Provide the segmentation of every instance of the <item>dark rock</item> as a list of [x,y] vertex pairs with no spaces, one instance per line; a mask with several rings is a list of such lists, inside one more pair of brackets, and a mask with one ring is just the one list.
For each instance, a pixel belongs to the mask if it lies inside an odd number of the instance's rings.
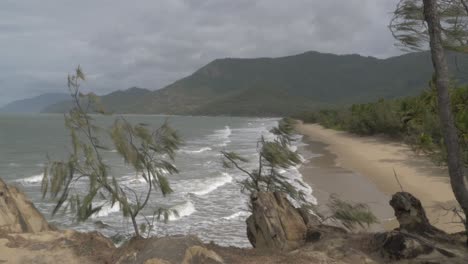
[[398,192],[392,196],[390,203],[394,210],[395,214],[400,226],[394,230],[389,232],[375,234],[372,244],[384,259],[395,260],[411,260],[411,263],[468,263],[467,255],[467,251],[464,245],[445,232],[431,225],[428,219],[420,201],[408,192]]
[[394,210],[395,216],[399,222],[399,226],[400,230],[404,230],[408,232],[422,235],[433,236],[438,236],[447,237],[447,233],[431,225],[427,217],[424,209],[420,201],[415,197],[411,194],[406,192],[396,192],[392,197],[390,204]]

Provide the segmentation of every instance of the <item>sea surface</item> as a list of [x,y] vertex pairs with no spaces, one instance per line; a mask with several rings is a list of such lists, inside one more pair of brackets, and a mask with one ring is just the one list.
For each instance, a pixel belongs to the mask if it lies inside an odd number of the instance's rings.
[[[250,169],[255,168],[257,153],[257,139],[262,135],[268,139],[275,138],[268,130],[277,125],[278,118],[191,117],[180,116],[126,115],[126,119],[133,123],[144,122],[156,128],[168,118],[170,123],[179,133],[185,142],[177,153],[175,164],[181,173],[167,176],[175,193],[165,197],[157,192],[151,197],[151,201],[138,220],[143,223],[145,218],[152,221],[154,213],[159,208],[169,208],[178,210],[178,214],[171,214],[167,223],[155,221],[155,228],[151,235],[195,234],[206,242],[212,241],[223,246],[251,247],[246,235],[245,220],[248,216],[247,195],[242,193],[238,182],[246,177],[241,171],[222,168],[220,150],[234,151],[252,161],[244,166]],[[103,205],[103,209],[86,222],[77,223],[70,212],[64,211],[52,217],[51,212],[55,204],[51,199],[42,199],[40,187],[44,165],[47,161],[47,155],[53,160],[66,159],[70,150],[69,132],[64,128],[64,119],[62,115],[45,114],[13,115],[2,114],[0,118],[0,177],[8,182],[21,188],[50,222],[61,228],[70,228],[83,231],[97,230],[107,236],[113,236],[117,234],[127,235],[133,232],[130,220],[123,218],[117,206],[112,207],[102,201],[95,202]],[[109,142],[104,142],[110,149],[103,153],[106,162],[111,168],[111,174],[116,176],[122,183],[138,192],[146,190],[147,186],[114,150]],[[291,181],[303,179],[297,166],[282,171]],[[111,125],[115,117],[107,116],[95,116],[96,123],[106,129]],[[314,202],[310,186],[303,187],[295,183],[307,193],[309,199]],[[302,147],[301,137],[297,136],[293,148]],[[85,189],[85,185],[79,184],[75,187]],[[104,224],[96,225],[99,220]],[[306,162],[310,157],[303,157]]]

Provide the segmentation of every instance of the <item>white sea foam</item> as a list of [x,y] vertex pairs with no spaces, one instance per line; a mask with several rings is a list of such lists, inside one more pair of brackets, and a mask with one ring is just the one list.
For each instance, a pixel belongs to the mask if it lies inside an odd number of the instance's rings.
[[237,219],[244,218],[250,215],[250,213],[246,211],[241,211],[237,212],[231,215],[224,217],[223,217],[220,219],[226,220]]
[[[141,174],[136,175],[134,174],[129,174],[121,177],[121,182],[124,184],[136,185],[139,184],[146,184],[147,182],[143,177]],[[164,175],[168,175],[169,173],[169,171],[163,168],[156,168],[156,170],[160,173]]]
[[171,207],[171,209],[177,211],[177,213],[170,212],[168,216],[168,220],[170,221],[174,221],[180,219],[180,218],[188,216],[194,213],[196,210],[193,204],[190,200],[189,200],[182,204],[181,204]]
[[26,178],[15,180],[18,182],[20,182],[24,184],[34,184],[41,183],[43,178],[44,174],[40,174],[38,175],[34,175]]
[[197,184],[193,184],[197,190],[195,191],[191,191],[190,193],[200,196],[206,195],[207,194],[228,183],[232,182],[233,179],[232,176],[227,173],[222,173],[222,176],[209,179],[208,181],[201,182]]
[[180,152],[188,154],[193,154],[200,153],[208,151],[209,151],[213,150],[209,147],[204,147],[197,150],[194,150],[180,149]]
[[[110,204],[106,204],[97,212],[95,213],[90,217],[94,218],[105,217],[112,213],[119,212],[120,210],[120,205],[117,203],[115,203],[112,207]],[[98,204],[97,206],[99,206]]]
[[214,134],[212,136],[214,137],[222,140],[222,142],[218,144],[215,145],[218,147],[224,147],[231,142],[230,137],[232,135],[232,131],[230,127],[226,125],[224,129],[216,130]]
[[21,166],[17,163],[12,163],[14,162],[10,163],[9,162],[8,166],[13,167],[17,167]]
[[[298,190],[303,192],[307,201],[314,204],[318,204],[316,199],[312,194],[313,191],[311,187],[306,183],[303,180],[302,174],[300,173],[298,169],[301,166],[296,166],[298,167],[291,167],[285,170],[286,169],[279,170],[279,173],[287,177],[287,181],[292,185]],[[292,201],[297,207],[298,205],[294,203],[296,201]]]
[[122,182],[123,184],[128,185],[136,185],[143,184],[147,183],[145,179],[140,175],[137,176],[133,175],[131,176],[126,176],[122,177],[125,179]]
[[220,130],[216,130],[215,133],[217,135],[222,138],[226,138],[225,139],[229,138],[229,137],[232,133],[232,132],[229,126],[225,126],[225,128]]

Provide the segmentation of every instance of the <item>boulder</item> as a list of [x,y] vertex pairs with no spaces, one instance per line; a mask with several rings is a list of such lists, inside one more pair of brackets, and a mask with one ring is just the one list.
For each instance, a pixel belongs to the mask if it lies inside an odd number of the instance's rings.
[[247,225],[247,235],[249,240],[254,248],[263,249],[272,249],[286,251],[298,248],[305,243],[307,232],[307,224],[299,210],[292,205],[283,193],[277,192],[259,192],[252,195],[251,199],[252,207],[252,215],[248,217],[246,221]]
[[389,203],[392,207],[395,213],[395,217],[396,217],[399,223],[399,230],[408,232],[413,234],[417,234],[434,238],[434,237],[438,237],[442,239],[448,239],[447,233],[431,225],[427,217],[424,209],[419,199],[418,199],[411,194],[407,192],[396,192],[392,197]]
[[15,187],[9,186],[0,179],[0,231],[8,233],[31,233],[54,230],[54,228],[50,226],[44,217],[26,197],[22,192]]
[[468,263],[468,258],[464,244],[457,240],[445,232],[431,225],[428,219],[420,201],[410,193],[404,192],[398,192],[393,195],[390,204],[393,208],[400,227],[388,232],[380,233],[374,235],[374,240],[372,244],[384,259],[395,260],[411,260],[411,263]]
[[178,264],[200,264],[204,263],[209,264],[220,264],[224,263],[223,259],[214,251],[206,248],[204,244],[195,236],[173,236],[158,238],[154,237],[146,239],[140,238],[134,238],[117,251],[113,258],[113,263],[156,263],[165,264],[169,263]]

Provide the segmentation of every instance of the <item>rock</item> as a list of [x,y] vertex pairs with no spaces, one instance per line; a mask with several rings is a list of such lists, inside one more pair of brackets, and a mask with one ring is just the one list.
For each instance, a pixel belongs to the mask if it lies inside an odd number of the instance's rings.
[[247,225],[247,235],[253,247],[260,249],[274,249],[286,251],[298,248],[305,243],[307,231],[306,223],[301,214],[287,199],[284,193],[277,192],[273,193],[269,192],[260,192],[252,195],[251,199],[252,207],[252,215],[248,217],[246,221]]
[[8,233],[24,233],[28,232],[30,233],[54,230],[54,227],[50,226],[44,217],[26,197],[24,194],[15,187],[6,185],[7,184],[0,179],[0,231]]
[[113,258],[115,263],[156,263],[199,264],[203,263],[210,264],[220,264],[224,263],[223,259],[214,251],[206,248],[202,242],[197,237],[191,236],[172,236],[170,237],[141,239],[133,239],[122,247]]
[[213,251],[200,246],[192,246],[186,250],[184,258],[182,262],[182,264],[203,263],[214,263],[212,264],[220,263],[224,263],[223,259],[216,253]]
[[448,238],[447,233],[431,225],[427,217],[424,209],[420,201],[415,197],[411,194],[406,192],[397,192],[391,197],[390,204],[394,210],[396,217],[399,223],[399,229],[410,233],[433,237],[435,236]]
[[468,258],[466,250],[463,243],[441,230],[431,225],[419,200],[408,192],[398,192],[392,196],[390,203],[394,210],[396,218],[399,222],[399,228],[389,232],[379,233],[374,235],[373,245],[383,258],[394,261],[397,260],[411,260],[411,263],[468,263]]
[[171,264],[170,262],[160,259],[156,258],[152,258],[152,259],[147,260],[143,263],[146,264]]

